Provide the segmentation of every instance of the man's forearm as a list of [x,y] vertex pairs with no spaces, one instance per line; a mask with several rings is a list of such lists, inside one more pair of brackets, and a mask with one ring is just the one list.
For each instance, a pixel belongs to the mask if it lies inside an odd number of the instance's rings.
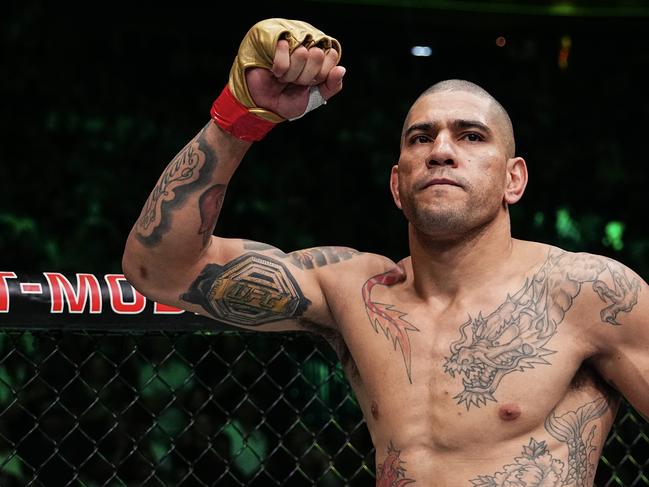
[[237,139],[223,132],[211,121],[181,150],[165,169],[146,202],[129,238],[125,260],[129,257],[148,261],[156,265],[172,266],[184,266],[195,262],[207,247],[218,217],[227,185],[242,158],[251,144]]
[[211,106],[212,120],[169,164],[155,186],[129,236],[123,258],[123,269],[129,280],[144,287],[153,295],[174,301],[199,272],[203,257],[216,261],[237,252],[225,242],[207,252],[229,180],[252,142],[260,140],[279,122],[299,118],[335,95],[342,89],[343,67],[337,65],[341,44],[305,22],[282,19],[268,19],[255,24],[241,43],[226,86]]

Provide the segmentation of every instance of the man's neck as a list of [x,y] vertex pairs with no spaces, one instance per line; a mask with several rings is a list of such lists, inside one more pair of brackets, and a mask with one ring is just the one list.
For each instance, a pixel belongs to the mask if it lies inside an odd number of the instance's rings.
[[514,240],[512,240],[509,217],[498,218],[486,225],[459,236],[444,239],[431,237],[420,232],[411,225],[409,226],[410,248],[413,269],[414,287],[418,295],[424,300],[434,296],[445,299],[453,300],[482,287],[498,275],[502,275],[505,264],[510,258],[514,250]]

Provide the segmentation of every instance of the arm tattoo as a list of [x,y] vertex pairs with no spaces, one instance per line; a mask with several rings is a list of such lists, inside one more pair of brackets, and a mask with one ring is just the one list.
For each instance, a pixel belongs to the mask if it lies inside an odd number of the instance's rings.
[[164,234],[168,231],[171,224],[171,212],[182,207],[189,195],[198,188],[204,185],[210,177],[217,163],[216,156],[205,141],[205,127],[198,135],[181,150],[166,168],[147,200],[136,225],[136,236],[141,243],[148,247],[153,247],[159,244]]
[[249,240],[244,240],[243,245],[244,249],[248,250],[259,251],[274,250],[281,254],[281,256],[287,255],[275,247],[271,245],[266,243]]
[[361,253],[351,248],[335,246],[324,246],[296,251],[286,254],[280,250],[270,245],[263,243],[251,241],[244,241],[244,249],[260,251],[271,250],[275,250],[274,255],[281,258],[286,259],[296,267],[309,270],[350,259],[356,255]]
[[600,299],[610,305],[600,311],[600,316],[602,321],[614,325],[621,325],[616,320],[619,312],[629,312],[637,303],[637,298],[640,287],[640,283],[638,279],[633,279],[629,280],[624,270],[620,265],[610,261],[607,266],[610,273],[613,278],[615,289],[610,289],[607,284],[601,281],[595,281],[593,284],[593,290],[599,295]]
[[[608,306],[601,310],[600,316],[603,323],[618,325],[618,313],[630,311],[636,303],[640,284],[637,278],[628,279],[621,265],[613,261],[588,254],[573,254],[551,248],[547,259],[539,271],[526,281],[522,288],[505,300],[497,309],[484,317],[481,311],[474,319],[470,316],[460,328],[460,338],[450,345],[450,355],[444,363],[444,371],[452,377],[462,376],[463,390],[454,397],[459,404],[464,404],[468,410],[472,406],[479,407],[489,401],[496,401],[494,394],[504,376],[512,372],[533,369],[535,365],[550,365],[545,357],[554,354],[546,345],[555,334],[559,325],[586,283],[592,283],[592,289]],[[616,288],[612,290],[601,278],[611,276]]]
[[202,248],[205,249],[210,240],[218,218],[227,186],[222,184],[218,184],[212,186],[202,193],[199,199],[199,206],[201,223],[198,234],[203,236]]
[[181,295],[180,299],[190,303],[198,304],[217,320],[230,325],[238,325],[255,326],[287,319],[295,319],[302,315],[311,302],[304,297],[296,280],[284,265],[278,261],[257,253],[247,253],[223,265],[211,264],[207,265],[185,294]]
[[387,456],[382,463],[378,466],[376,474],[376,487],[403,487],[409,484],[415,483],[415,480],[409,478],[405,478],[406,470],[404,466],[405,462],[400,459],[401,450],[396,449],[390,440],[387,452]]
[[360,252],[346,247],[325,246],[291,252],[287,256],[292,264],[301,269],[313,269],[316,267],[322,267],[330,264],[334,264],[351,258]]
[[411,346],[408,332],[420,331],[416,327],[404,319],[405,313],[395,309],[393,305],[372,301],[371,296],[372,289],[377,285],[391,286],[404,280],[403,274],[398,267],[384,273],[374,276],[364,283],[362,290],[362,296],[368,317],[375,332],[379,334],[379,328],[386,337],[391,340],[395,351],[399,346],[405,364],[409,382],[412,383],[411,366]]
[[558,416],[552,411],[545,421],[545,427],[554,438],[568,445],[567,469],[564,462],[551,456],[545,441],[536,441],[532,436],[527,446],[523,446],[521,456],[514,458],[515,463],[503,466],[503,470],[491,475],[481,475],[470,481],[473,487],[486,487],[509,486],[513,487],[568,486],[580,486],[592,485],[596,467],[592,454],[598,449],[593,443],[597,425],[591,427],[585,440],[584,435],[587,425],[604,414],[610,408],[607,399],[603,397],[599,398],[563,415]]

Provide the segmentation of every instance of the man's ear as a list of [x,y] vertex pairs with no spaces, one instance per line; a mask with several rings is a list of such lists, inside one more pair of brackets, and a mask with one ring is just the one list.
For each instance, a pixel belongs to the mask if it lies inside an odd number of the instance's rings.
[[509,205],[514,204],[520,200],[526,187],[528,179],[528,174],[526,164],[524,159],[520,157],[509,158],[507,162],[507,176],[504,198],[504,202]]
[[399,186],[398,182],[399,180],[398,169],[398,165],[394,165],[391,170],[390,181],[390,189],[395,203],[398,208],[402,209],[399,193]]

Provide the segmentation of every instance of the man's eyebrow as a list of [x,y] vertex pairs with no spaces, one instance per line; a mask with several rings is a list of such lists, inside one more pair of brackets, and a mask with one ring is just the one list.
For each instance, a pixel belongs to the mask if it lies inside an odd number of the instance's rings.
[[[472,129],[479,129],[490,135],[492,134],[492,130],[488,126],[481,122],[476,120],[462,119],[457,119],[450,123],[451,127],[457,130]],[[411,133],[415,131],[430,132],[438,130],[440,124],[432,122],[420,122],[412,125],[405,130],[402,137],[406,137]]]
[[404,131],[403,136],[404,137],[408,136],[411,132],[418,131],[429,132],[434,130],[438,125],[433,123],[427,122],[418,123],[414,124],[409,127]]
[[488,126],[481,122],[474,120],[459,119],[452,122],[452,126],[457,129],[467,129],[476,128],[481,130],[490,135],[492,134],[492,130]]

